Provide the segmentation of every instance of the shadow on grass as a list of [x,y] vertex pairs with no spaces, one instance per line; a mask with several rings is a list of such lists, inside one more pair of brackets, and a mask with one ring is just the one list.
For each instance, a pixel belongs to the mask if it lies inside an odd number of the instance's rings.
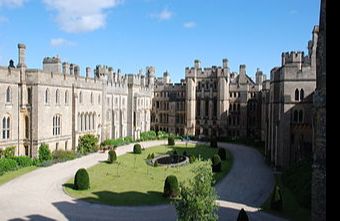
[[171,201],[170,200],[163,197],[161,192],[151,191],[146,192],[146,193],[134,191],[124,192],[119,193],[115,192],[107,191],[100,191],[96,192],[91,192],[97,197],[91,197],[79,198],[79,200],[84,200],[90,202],[100,203],[117,206],[139,206],[152,205],[167,204]]
[[65,183],[62,185],[65,189],[66,188],[74,189],[74,184],[72,183]]

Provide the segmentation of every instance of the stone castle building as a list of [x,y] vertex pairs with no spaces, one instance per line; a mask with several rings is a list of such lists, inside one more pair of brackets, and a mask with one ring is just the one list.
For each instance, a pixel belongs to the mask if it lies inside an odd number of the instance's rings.
[[262,133],[265,143],[265,147],[267,156],[276,167],[281,168],[286,168],[297,161],[307,156],[311,156],[312,150],[312,138],[313,134],[312,127],[313,94],[316,87],[316,52],[319,28],[316,25],[313,30],[312,40],[308,42],[308,55],[304,56],[304,52],[299,52],[281,53],[282,63],[280,67],[276,67],[271,70],[270,82],[265,82],[261,93],[262,105]]
[[316,54],[316,88],[313,99],[314,108],[313,119],[313,131],[314,135],[313,142],[313,157],[312,190],[312,221],[326,221],[326,207],[326,143],[326,85],[326,12],[326,0],[321,0],[318,43]]
[[43,70],[27,68],[25,61],[26,48],[24,44],[18,44],[19,53],[17,67],[11,59],[9,67],[0,67],[0,104],[0,117],[1,121],[0,142],[0,148],[11,146],[16,146],[16,155],[36,156],[38,147],[43,143],[48,143],[51,150],[61,149],[66,150],[74,149],[77,145],[79,136],[90,133],[98,136],[100,141],[110,138],[115,138],[129,136],[138,137],[140,132],[150,130],[151,121],[150,117],[155,77],[155,69],[151,67],[146,67],[146,76],[141,74],[135,75],[130,74],[122,75],[119,70],[115,71],[110,67],[99,65],[94,69],[94,76],[90,76],[92,70],[87,66],[85,77],[80,76],[80,69],[78,65],[61,62],[59,57],[46,57],[43,61]]

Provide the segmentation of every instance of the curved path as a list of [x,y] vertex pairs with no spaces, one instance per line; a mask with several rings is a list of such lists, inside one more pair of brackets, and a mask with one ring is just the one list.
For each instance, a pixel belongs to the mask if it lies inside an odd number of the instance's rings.
[[[176,212],[174,207],[170,205],[130,207],[115,207],[76,200],[67,195],[63,191],[62,184],[75,174],[78,168],[92,166],[103,160],[107,160],[107,153],[96,153],[78,159],[58,164],[45,168],[41,168],[17,178],[1,186],[0,187],[0,220],[93,220],[142,221],[172,221],[176,220]],[[218,144],[230,150],[234,156],[234,162],[233,167],[228,175],[216,185],[217,192],[220,198],[218,202],[220,206],[219,213],[219,220],[235,221],[240,208],[245,208],[251,221],[282,221],[283,219],[275,217],[266,213],[257,211],[257,209],[265,200],[269,196],[274,184],[274,180],[271,169],[265,165],[262,155],[254,149],[241,145],[220,143]],[[120,155],[132,150],[133,144],[117,148],[117,154]],[[141,143],[145,148],[165,143],[165,141],[152,141]]]

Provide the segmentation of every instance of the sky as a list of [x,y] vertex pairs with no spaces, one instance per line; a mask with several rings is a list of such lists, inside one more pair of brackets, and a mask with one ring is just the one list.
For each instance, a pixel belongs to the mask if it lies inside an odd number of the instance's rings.
[[320,0],[213,0],[209,1],[197,0],[0,0],[0,66],[7,66],[11,58],[17,63],[17,43],[24,43],[26,47],[26,63],[29,68],[37,68],[42,69],[42,59],[47,56],[59,56],[63,61],[80,65],[81,75],[85,75],[85,68],[89,65],[93,70],[97,64],[108,65],[115,70],[120,69],[122,73],[138,73],[141,69],[145,71],[145,66],[154,66],[158,77],[162,76],[163,72],[168,71],[171,76],[172,82],[178,82],[185,77],[185,67],[192,67],[195,59],[200,59],[202,67],[222,66],[222,58],[228,58],[230,70],[238,72],[240,64],[245,64],[248,76],[254,77],[257,67],[269,77],[271,68],[281,65],[281,53],[288,51],[307,51],[307,43],[312,37],[313,26],[319,24],[319,16]]

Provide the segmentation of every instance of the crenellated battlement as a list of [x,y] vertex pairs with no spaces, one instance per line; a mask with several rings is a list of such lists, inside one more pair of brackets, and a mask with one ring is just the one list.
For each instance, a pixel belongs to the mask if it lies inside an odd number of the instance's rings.
[[289,52],[286,52],[282,53],[281,58],[282,56],[282,66],[286,65],[287,64],[301,64],[303,63],[305,59],[304,58],[304,52],[302,51],[293,51]]
[[49,63],[52,64],[50,63],[56,64],[57,63],[61,63],[61,59],[57,56],[58,57],[45,57],[43,60],[43,64]]

